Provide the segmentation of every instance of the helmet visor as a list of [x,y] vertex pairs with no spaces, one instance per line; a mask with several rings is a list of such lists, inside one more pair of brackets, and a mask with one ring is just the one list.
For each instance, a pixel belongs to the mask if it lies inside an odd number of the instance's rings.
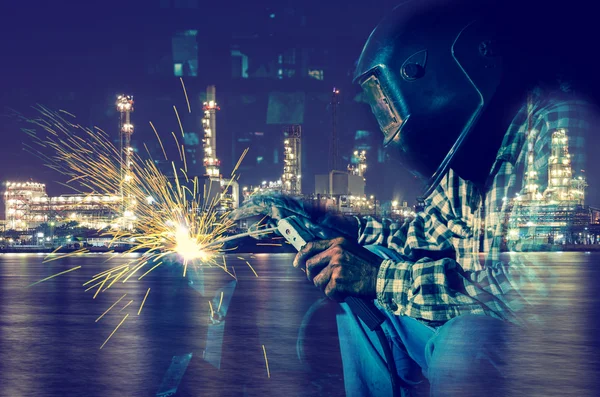
[[376,118],[385,137],[384,144],[387,144],[391,140],[402,125],[404,121],[397,110],[396,110],[390,97],[385,92],[379,79],[376,74],[372,74],[361,83],[366,102],[370,105],[372,111]]

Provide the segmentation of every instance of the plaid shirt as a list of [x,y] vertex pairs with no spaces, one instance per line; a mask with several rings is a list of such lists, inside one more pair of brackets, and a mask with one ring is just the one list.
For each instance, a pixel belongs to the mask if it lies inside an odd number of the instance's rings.
[[[470,183],[449,170],[437,188],[425,201],[425,209],[412,220],[400,224],[385,218],[379,221],[371,217],[359,218],[359,243],[363,245],[373,244],[386,246],[400,253],[403,261],[383,260],[378,274],[377,285],[377,300],[383,307],[397,315],[406,315],[435,326],[461,314],[482,314],[522,324],[524,320],[521,311],[527,305],[526,294],[544,292],[545,284],[539,281],[545,268],[528,263],[526,256],[511,254],[508,262],[505,255],[500,258],[500,245],[505,234],[506,221],[511,215],[509,200],[522,190],[528,162],[527,156],[532,144],[536,159],[534,165],[539,177],[540,192],[544,190],[547,182],[547,167],[552,133],[559,128],[567,129],[571,153],[583,147],[583,137],[589,128],[588,103],[576,100],[545,99],[538,93],[533,102],[533,108],[524,105],[514,118],[506,133],[490,175],[492,182],[484,196]],[[582,169],[583,155],[578,155],[579,164],[573,164],[574,177]],[[533,133],[528,134],[528,115],[531,111]],[[480,242],[482,242],[484,255],[480,255]]]

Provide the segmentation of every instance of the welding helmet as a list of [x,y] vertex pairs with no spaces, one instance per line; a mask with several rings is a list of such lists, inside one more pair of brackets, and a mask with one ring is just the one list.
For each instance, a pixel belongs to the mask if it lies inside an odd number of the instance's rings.
[[496,27],[485,18],[485,1],[472,1],[412,0],[401,4],[376,27],[368,39],[359,58],[354,79],[362,87],[364,100],[369,103],[384,136],[384,145],[390,155],[398,160],[425,183],[425,196],[429,195],[443,176],[495,93],[502,77],[502,65]]

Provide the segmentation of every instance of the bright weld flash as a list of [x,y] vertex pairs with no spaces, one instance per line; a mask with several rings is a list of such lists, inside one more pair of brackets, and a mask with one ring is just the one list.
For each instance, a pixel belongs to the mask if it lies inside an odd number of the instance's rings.
[[184,260],[189,261],[195,259],[206,260],[210,258],[210,254],[204,250],[202,248],[195,239],[191,237],[189,231],[186,227],[180,226],[177,230],[175,234],[176,245],[175,250]]

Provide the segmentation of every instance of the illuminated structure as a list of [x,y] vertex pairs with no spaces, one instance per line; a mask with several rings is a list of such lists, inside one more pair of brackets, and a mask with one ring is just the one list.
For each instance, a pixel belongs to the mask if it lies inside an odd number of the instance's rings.
[[119,95],[117,99],[116,106],[120,114],[120,168],[121,180],[120,185],[121,207],[121,226],[127,229],[132,229],[135,218],[134,210],[135,208],[135,201],[131,192],[130,184],[132,180],[131,170],[133,153],[133,149],[131,146],[131,136],[134,130],[130,116],[134,109],[133,106],[134,101],[132,96],[124,95]]
[[401,206],[398,201],[392,201],[391,206],[391,216],[394,217],[411,217],[416,215],[415,210],[409,206],[407,201],[403,201]]
[[203,143],[204,153],[204,164],[206,171],[206,175],[211,178],[220,178],[220,162],[216,156],[216,111],[220,109],[216,102],[216,87],[213,85],[207,87],[206,100],[203,104],[203,110],[204,114],[202,122],[204,133]]
[[95,194],[85,195],[63,195],[55,197],[48,197],[44,183],[28,182],[5,182],[6,189],[4,193],[7,222],[6,229],[23,230],[34,228],[45,222],[67,223],[74,220],[83,226],[94,228],[117,227],[121,203],[120,197],[116,195],[99,195]]
[[221,197],[219,201],[221,211],[229,211],[239,207],[239,185],[236,180],[224,179],[219,179],[220,187],[220,191]]
[[226,211],[237,208],[239,204],[239,186],[237,181],[229,179],[223,179],[220,170],[220,162],[217,157],[216,144],[216,111],[220,109],[216,102],[216,88],[213,84],[207,87],[206,96],[206,101],[203,102],[203,111],[202,126],[204,133],[203,139],[202,139],[204,155],[203,163],[205,168],[205,192],[204,197],[208,204],[215,203],[218,199],[219,205],[219,210]]
[[559,129],[552,134],[551,155],[548,161],[548,172],[549,176],[548,183],[548,188],[545,193],[546,197],[552,200],[559,201],[573,199],[570,189],[572,173],[571,166],[571,160],[568,148],[568,138],[564,129]]
[[283,187],[283,191],[289,194],[296,195],[301,195],[301,125],[292,125],[285,131],[284,150],[284,160],[283,174],[281,180]]
[[4,193],[5,211],[7,223],[6,228],[18,230],[26,229],[33,222],[41,221],[43,219],[36,219],[35,215],[31,212],[31,205],[34,199],[40,199],[47,196],[44,184],[32,182],[5,182],[6,188]]
[[364,178],[364,174],[367,168],[366,157],[366,151],[364,150],[360,151],[356,150],[353,154],[353,159],[352,164],[348,165],[348,171],[353,175],[357,175]]
[[508,206],[508,218],[504,220],[508,225],[506,238],[509,249],[516,244],[527,242],[531,244],[568,244],[578,240],[573,238],[575,231],[579,234],[579,229],[586,230],[592,220],[591,208],[584,206],[586,182],[583,176],[573,177],[571,162],[572,158],[569,152],[568,130],[561,128],[553,132],[551,140],[551,154],[548,160],[548,175],[547,188],[541,193],[538,183],[538,176],[534,170],[534,159],[533,143],[536,131],[530,130],[527,164],[527,170],[525,176],[525,185],[522,191],[512,199],[504,198]]
[[244,186],[242,190],[243,198],[244,201],[250,198],[254,194],[269,191],[281,192],[284,190],[282,180],[276,181],[264,181],[258,186]]

